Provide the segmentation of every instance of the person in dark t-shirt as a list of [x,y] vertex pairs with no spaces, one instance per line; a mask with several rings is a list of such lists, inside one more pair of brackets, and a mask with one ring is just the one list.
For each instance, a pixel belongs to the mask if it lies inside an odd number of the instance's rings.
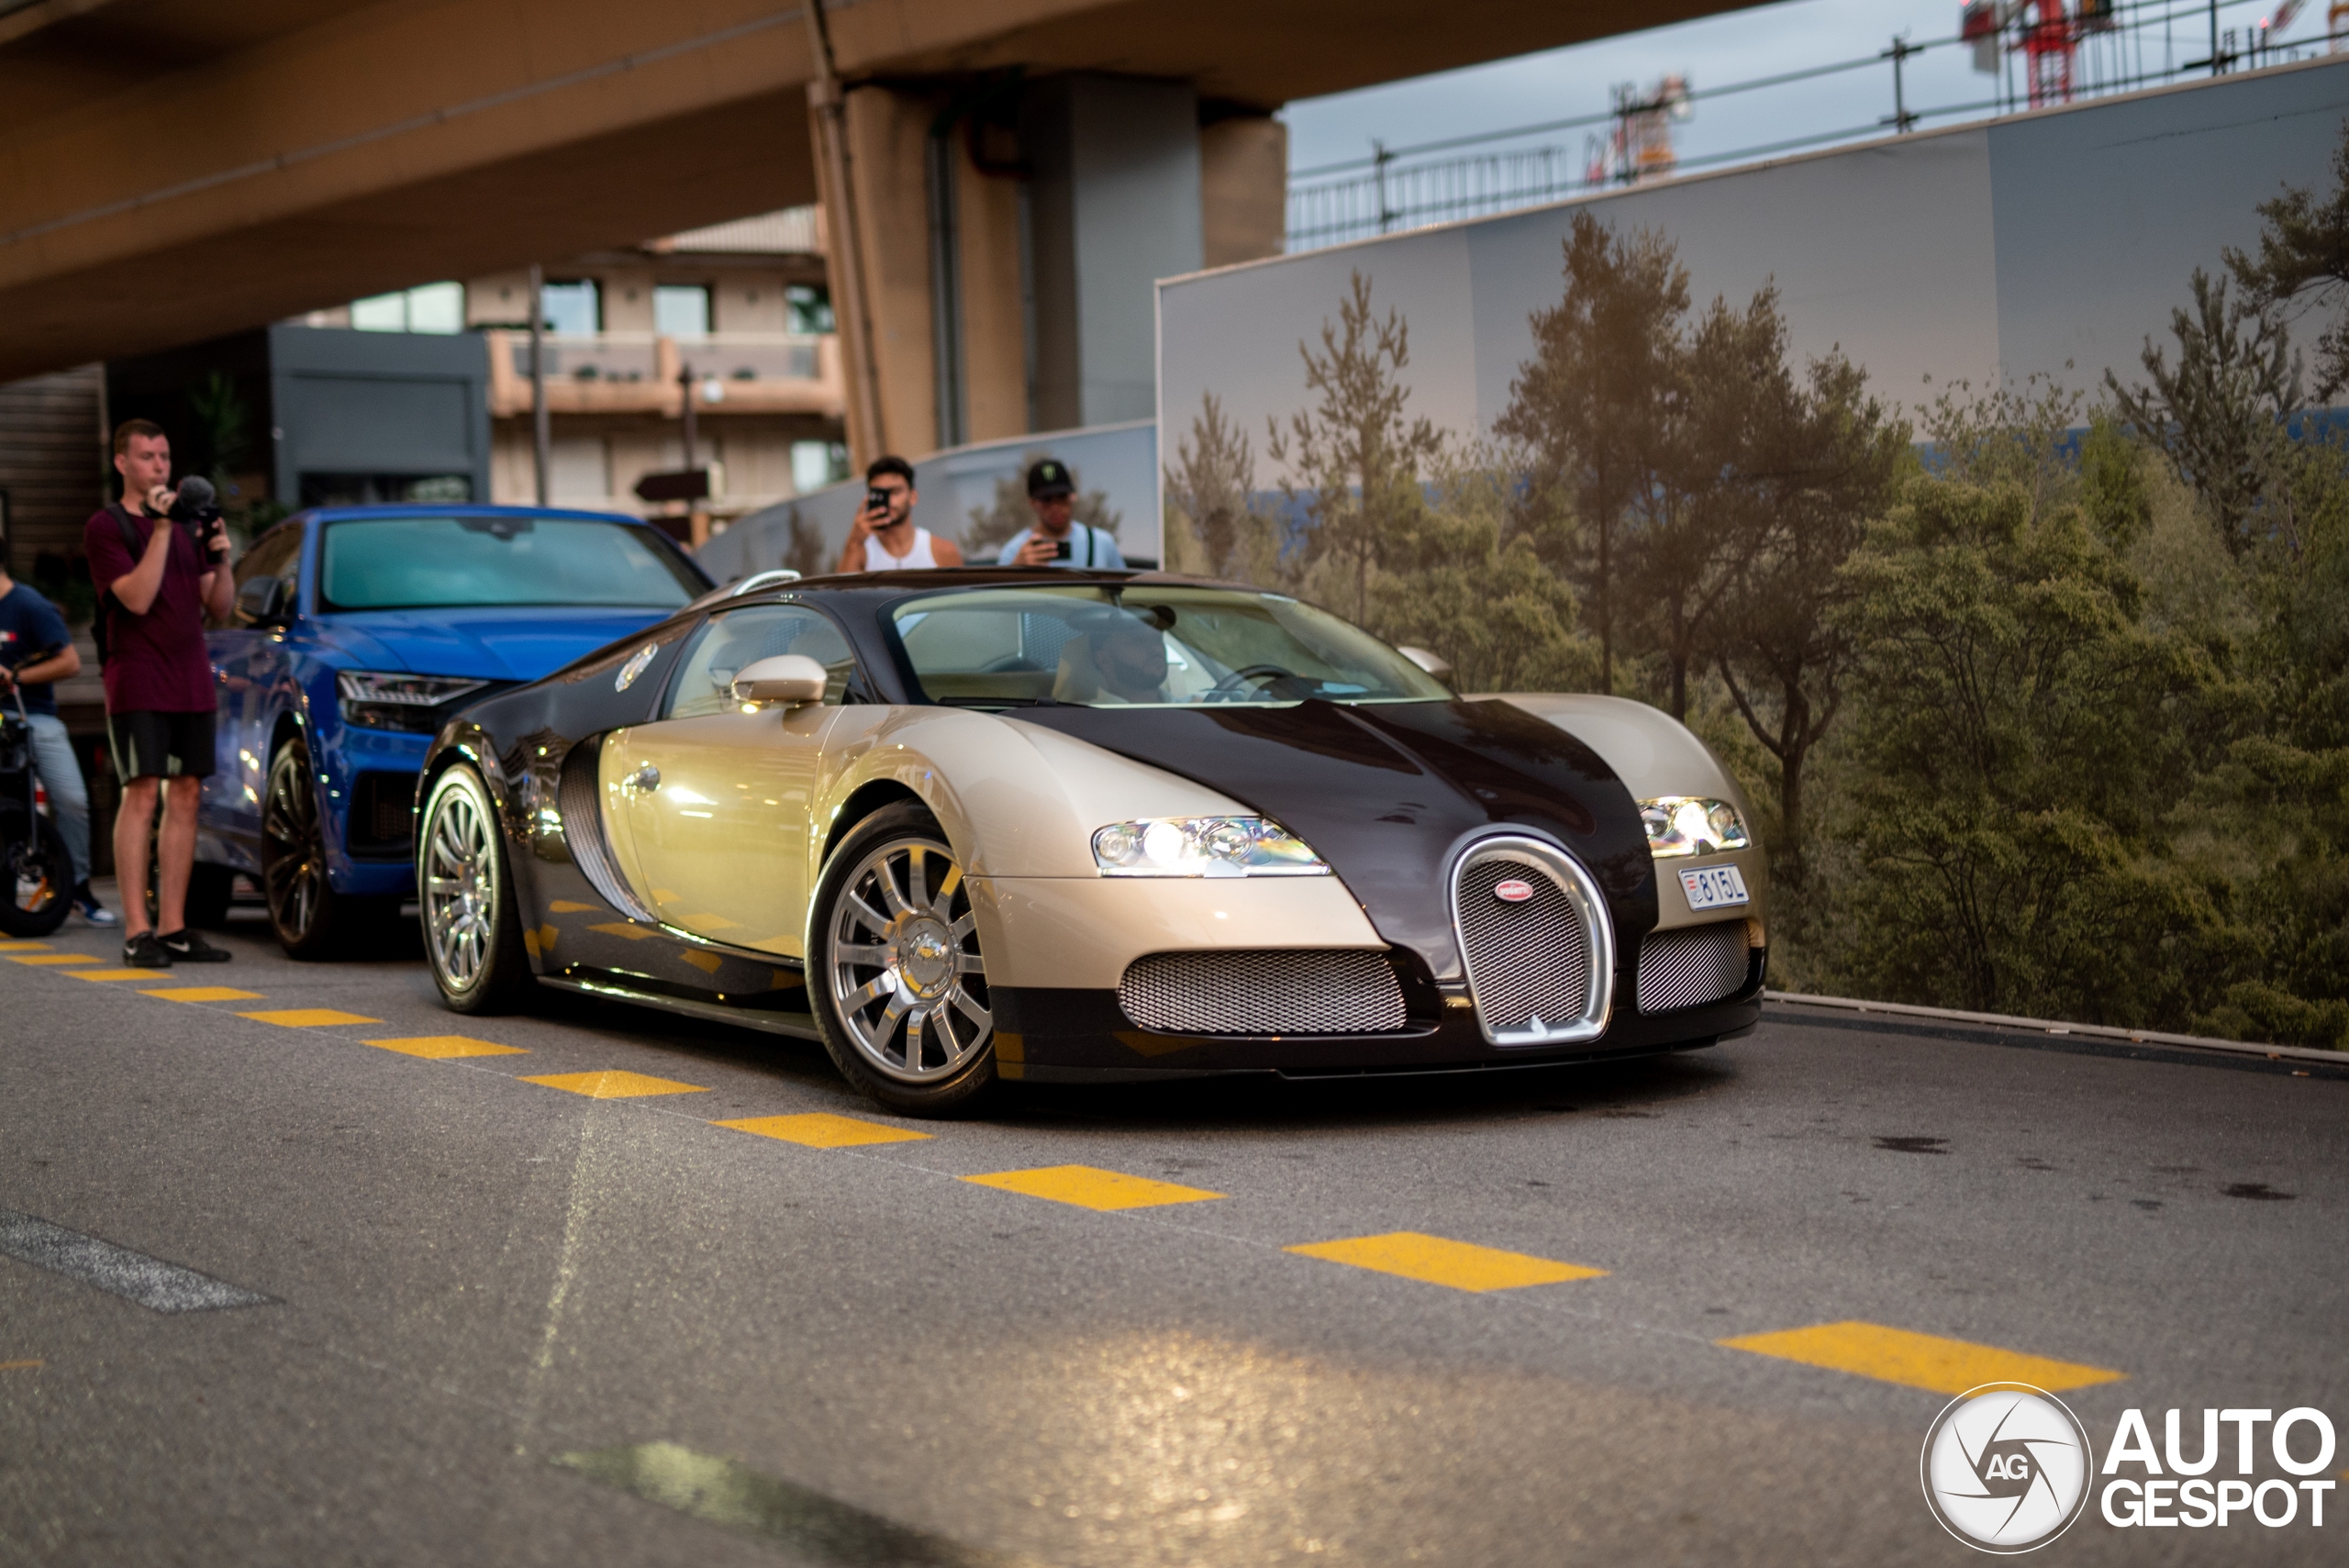
[[124,792],[115,828],[116,862],[122,886],[136,891],[147,884],[149,830],[160,800],[164,812],[158,840],[158,909],[150,929],[143,898],[134,893],[124,900],[126,965],[160,968],[177,962],[225,961],[229,955],[186,929],[184,905],[192,873],[201,781],[214,771],[215,686],[204,634],[205,616],[225,620],[234,600],[226,535],[214,519],[202,542],[163,514],[172,506],[170,443],[159,426],[135,418],[117,428],[113,461],[123,482],[123,499],[95,515],[85,527],[84,547],[107,631],[104,676],[111,747]]
[[82,662],[63,619],[54,606],[35,589],[17,584],[0,565],[0,706],[13,711],[20,702],[30,728],[33,770],[49,797],[52,817],[69,855],[74,880],[72,903],[92,926],[115,926],[116,916],[100,905],[90,887],[88,800],[84,779],[65,726],[58,716],[52,683],[78,674]]

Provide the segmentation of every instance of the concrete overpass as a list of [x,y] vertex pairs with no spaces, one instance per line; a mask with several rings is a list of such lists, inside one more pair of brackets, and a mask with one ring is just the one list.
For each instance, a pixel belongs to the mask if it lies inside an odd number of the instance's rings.
[[[855,447],[912,450],[1146,413],[1150,391],[1149,279],[1277,249],[1285,151],[1273,110],[1286,101],[1733,8],[1729,0],[833,0],[820,13],[755,0],[0,0],[0,380],[168,347],[432,278],[471,275],[819,198],[835,237]],[[810,114],[810,86],[829,79],[844,88],[838,111]]]

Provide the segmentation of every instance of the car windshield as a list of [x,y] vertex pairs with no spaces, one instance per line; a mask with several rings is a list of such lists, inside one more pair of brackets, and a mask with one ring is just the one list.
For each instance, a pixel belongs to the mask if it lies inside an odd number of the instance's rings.
[[454,516],[344,519],[327,524],[321,546],[320,594],[326,608],[344,610],[508,606],[640,606],[667,609],[684,606],[707,587],[674,552],[662,548],[643,528],[596,519]]
[[895,628],[928,700],[953,706],[1008,706],[1054,702],[1093,706],[1228,704],[1275,706],[1316,698],[1341,703],[1438,700],[1452,694],[1394,650],[1342,620],[1283,595],[1210,587],[1074,584],[963,591],[901,602],[892,612]]

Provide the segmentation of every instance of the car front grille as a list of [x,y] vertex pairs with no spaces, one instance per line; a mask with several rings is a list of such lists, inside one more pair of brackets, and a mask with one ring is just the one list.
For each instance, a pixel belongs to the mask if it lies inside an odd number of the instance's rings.
[[1743,987],[1748,974],[1747,923],[1742,918],[1649,933],[1642,943],[1637,974],[1637,1003],[1641,1013],[1654,1013],[1695,1006],[1732,995]]
[[358,773],[353,784],[346,831],[348,846],[353,855],[367,858],[407,858],[414,848],[414,799],[418,774],[411,772],[368,771]]
[[[1585,872],[1560,850],[1541,840],[1512,839],[1482,841],[1462,862],[1453,882],[1455,922],[1472,994],[1486,1038],[1498,1046],[1561,1043],[1594,1038],[1604,1029],[1610,999],[1612,947],[1603,900]],[[1504,885],[1520,883],[1515,898],[1502,897]]]
[[1393,1032],[1405,1028],[1408,1011],[1395,972],[1383,952],[1361,950],[1273,950],[1247,951],[1193,951],[1145,955],[1128,966],[1119,990],[1120,1005],[1127,1017],[1145,1029],[1173,1033],[1225,1035],[1352,1035]]

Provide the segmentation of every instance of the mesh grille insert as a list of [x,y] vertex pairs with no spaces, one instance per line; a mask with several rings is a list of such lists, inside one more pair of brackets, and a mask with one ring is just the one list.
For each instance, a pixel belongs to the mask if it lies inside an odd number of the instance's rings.
[[563,838],[573,862],[596,892],[616,909],[634,918],[649,922],[656,918],[629,893],[611,860],[601,828],[601,788],[598,766],[603,738],[596,737],[576,744],[565,757],[558,785],[558,810],[562,819]]
[[[1540,1025],[1553,1028],[1577,1019],[1588,1000],[1590,937],[1575,906],[1542,869],[1516,860],[1497,857],[1469,862],[1460,873],[1457,889],[1460,937],[1474,982],[1476,1005],[1487,1029],[1497,1033],[1521,1031]],[[1510,879],[1529,884],[1532,895],[1517,903],[1501,900],[1495,889]]]
[[1650,933],[1642,942],[1637,974],[1637,1006],[1642,1014],[1696,1006],[1729,996],[1742,989],[1748,975],[1747,922],[1740,919]]
[[1175,1033],[1254,1035],[1352,1035],[1397,1031],[1407,1025],[1407,1009],[1397,980],[1384,953],[1365,950],[1167,952],[1144,956],[1129,966],[1119,985],[1119,1005],[1130,1018],[1146,1029]]

